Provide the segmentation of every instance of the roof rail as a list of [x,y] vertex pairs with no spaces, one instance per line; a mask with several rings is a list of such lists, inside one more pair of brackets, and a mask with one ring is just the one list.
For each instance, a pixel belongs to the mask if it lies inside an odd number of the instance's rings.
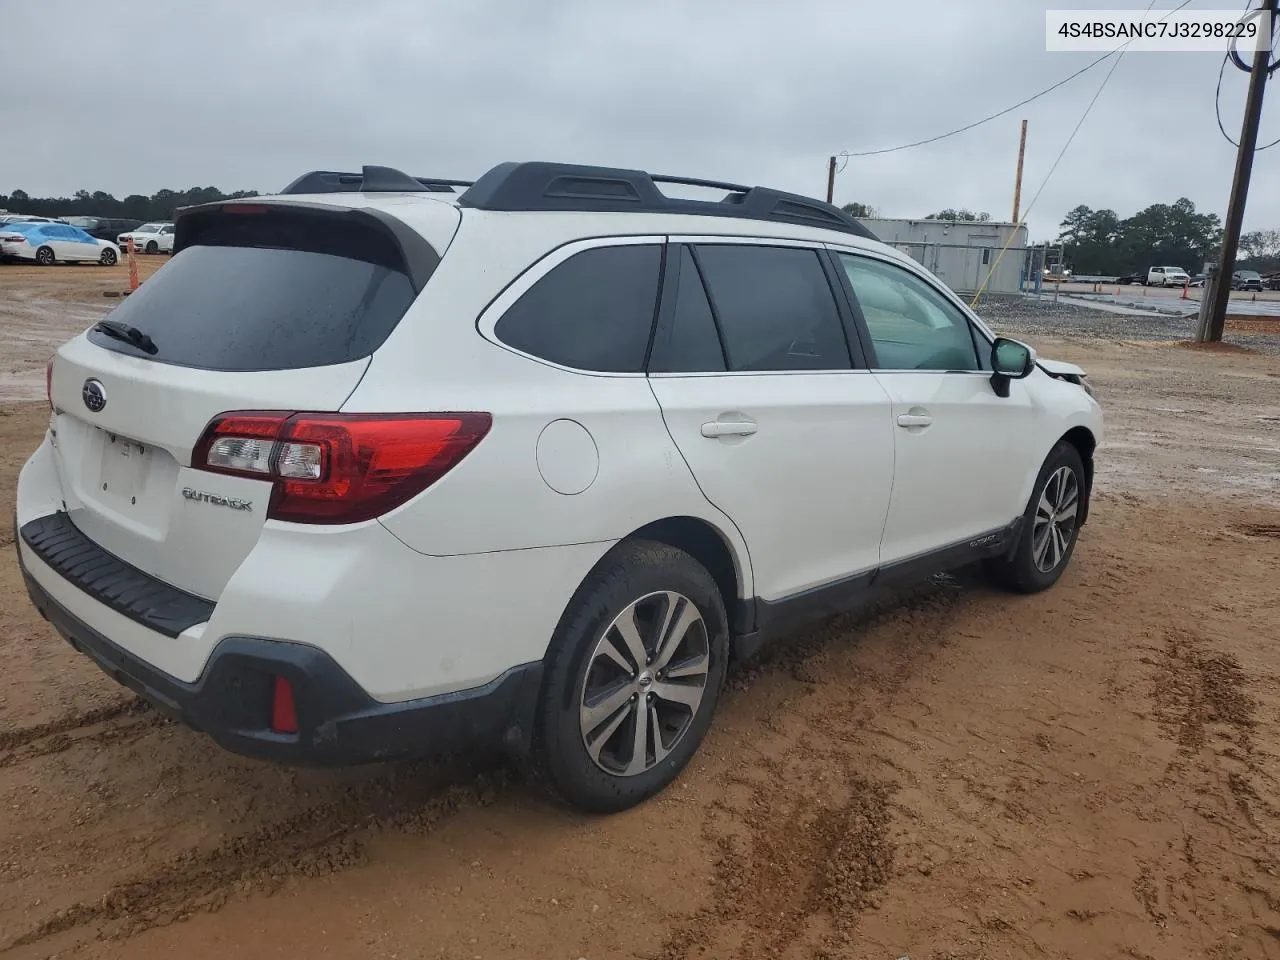
[[441,178],[415,178],[391,167],[365,165],[360,173],[329,171],[312,171],[299,177],[282,190],[280,194],[304,194],[362,192],[439,192],[456,193],[455,187],[470,187],[471,181],[453,180]]
[[[847,233],[874,240],[875,235],[850,214],[820,200],[763,187],[753,187],[692,178],[650,174],[639,170],[544,162],[506,162],[493,167],[459,197],[458,205],[492,211],[579,211],[677,213],[785,222]],[[729,195],[717,201],[692,200],[666,197],[657,187],[657,181],[726,190]]]

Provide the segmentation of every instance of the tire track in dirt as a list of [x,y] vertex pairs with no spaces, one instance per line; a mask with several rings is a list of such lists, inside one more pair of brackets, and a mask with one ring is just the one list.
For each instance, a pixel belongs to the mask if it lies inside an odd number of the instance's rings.
[[[4,946],[5,951],[40,943],[57,951],[72,944],[60,942],[60,935],[80,933],[79,940],[126,937],[187,918],[195,913],[217,911],[233,897],[270,894],[292,878],[327,876],[363,862],[368,837],[378,830],[424,833],[463,807],[490,805],[512,781],[507,771],[470,772],[470,780],[460,780],[456,770],[421,764],[408,764],[391,769],[386,775],[349,788],[338,797],[232,839],[208,851],[186,850],[151,871],[116,885],[100,898],[62,908]],[[83,928],[96,927],[87,936]]]
[[[41,740],[67,734],[118,719],[150,712],[150,706],[141,698],[131,698],[77,714],[71,715],[41,724],[0,731],[0,752],[9,752],[34,744]],[[0,766],[6,765],[6,761],[0,757]],[[45,752],[58,752],[54,750]]]
[[[1257,701],[1246,691],[1252,682],[1233,655],[1215,651],[1208,639],[1190,629],[1167,629],[1158,659],[1143,658],[1155,668],[1152,692],[1156,719],[1164,735],[1178,745],[1177,755],[1170,762],[1166,778],[1176,777],[1178,783],[1196,782],[1195,800],[1188,804],[1188,810],[1218,832],[1224,847],[1230,842],[1255,851],[1280,850],[1280,812],[1254,784],[1259,779],[1271,779],[1253,745]],[[1201,863],[1188,834],[1180,848],[1155,862],[1147,862],[1133,892],[1155,924],[1163,928],[1180,909],[1195,913],[1200,908],[1182,892],[1194,886],[1197,878],[1210,888],[1216,879],[1231,883],[1253,904],[1253,918],[1229,917],[1237,928],[1228,935],[1266,942],[1280,926],[1280,885],[1276,863],[1268,857],[1237,855],[1229,871],[1213,876],[1213,868]],[[1229,818],[1232,807],[1241,816]]]
[[823,627],[778,649],[734,680],[741,683],[783,670],[815,691],[830,680],[834,660],[849,651],[849,634],[890,626],[897,635],[887,672],[860,674],[834,703],[821,695],[790,700],[785,709],[803,720],[800,733],[776,727],[765,752],[782,758],[759,760],[730,776],[725,798],[713,802],[703,832],[717,851],[710,904],[677,923],[652,960],[685,960],[692,957],[833,957],[845,955],[853,941],[859,915],[880,904],[880,891],[891,879],[897,847],[891,840],[893,781],[869,776],[866,753],[850,745],[942,642],[960,598],[954,581],[945,581],[879,598],[857,615],[836,618]]

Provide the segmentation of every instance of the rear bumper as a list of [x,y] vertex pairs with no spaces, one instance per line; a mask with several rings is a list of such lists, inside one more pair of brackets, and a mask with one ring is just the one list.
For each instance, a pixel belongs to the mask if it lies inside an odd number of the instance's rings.
[[[504,748],[517,754],[527,749],[542,673],[541,661],[517,666],[479,688],[394,703],[375,701],[327,653],[311,645],[248,637],[225,637],[214,649],[200,677],[190,684],[166,674],[106,638],[60,604],[23,568],[24,581],[33,604],[64,638],[120,683],[138,693],[163,712],[204,733],[227,750],[243,755],[303,766],[338,766],[451,753],[464,749]],[[293,688],[298,724],[297,734],[275,733],[270,727],[272,687],[275,676],[287,677]]]

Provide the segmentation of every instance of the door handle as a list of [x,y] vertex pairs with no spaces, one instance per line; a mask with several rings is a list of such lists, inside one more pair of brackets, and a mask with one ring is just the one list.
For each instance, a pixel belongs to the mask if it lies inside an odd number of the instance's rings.
[[757,430],[757,423],[749,421],[723,421],[717,420],[703,423],[701,427],[701,435],[708,438],[732,436],[746,436],[754,434]]
[[902,414],[897,417],[897,424],[901,427],[907,428],[920,427],[925,427],[931,425],[933,421],[931,416],[927,414]]

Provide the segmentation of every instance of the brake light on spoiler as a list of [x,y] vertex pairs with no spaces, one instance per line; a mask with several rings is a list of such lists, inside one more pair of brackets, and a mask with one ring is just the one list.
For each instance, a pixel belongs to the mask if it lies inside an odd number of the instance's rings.
[[242,411],[220,414],[210,422],[192,453],[192,468],[274,482],[267,515],[270,519],[313,524],[346,524],[372,519],[408,501],[447,473],[483,439],[492,424],[490,413],[371,414],[307,413],[274,411]]

